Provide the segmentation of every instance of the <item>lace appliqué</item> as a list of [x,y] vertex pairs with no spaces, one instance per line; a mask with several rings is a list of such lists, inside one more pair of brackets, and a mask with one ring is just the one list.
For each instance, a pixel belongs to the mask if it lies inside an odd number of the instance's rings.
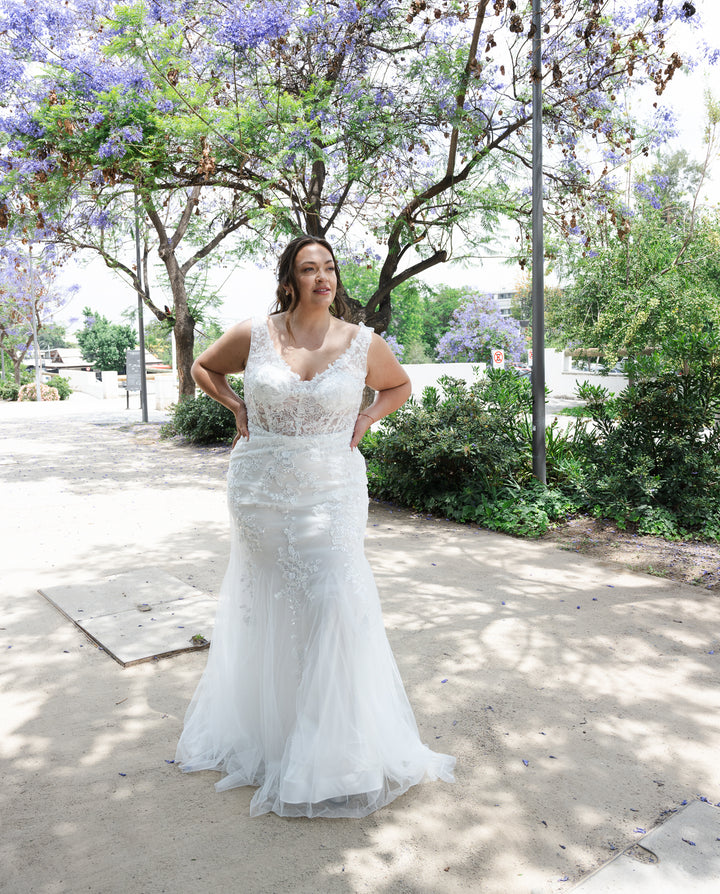
[[[272,342],[266,320],[254,320],[245,378],[245,398],[248,409],[250,439],[238,442],[232,453],[228,478],[228,499],[241,544],[249,587],[259,578],[275,580],[268,597],[283,610],[289,626],[289,645],[299,674],[304,666],[305,619],[313,602],[328,595],[319,596],[318,582],[328,568],[307,553],[308,530],[314,543],[344,557],[334,567],[351,591],[361,584],[357,555],[361,555],[367,514],[367,492],[364,462],[359,453],[350,451],[350,440],[360,405],[367,369],[367,352],[373,332],[361,325],[347,349],[329,367],[309,381],[302,381],[278,354]],[[258,611],[267,610],[258,603]]]
[[320,562],[316,560],[310,561],[305,561],[296,547],[298,537],[296,527],[288,513],[285,517],[287,525],[284,531],[287,543],[278,549],[278,564],[282,571],[285,587],[274,595],[276,599],[286,598],[291,605],[298,606],[314,596],[311,585],[311,578],[320,570]]
[[306,436],[352,430],[359,409],[365,377],[367,373],[367,352],[372,336],[372,330],[361,324],[350,345],[332,364],[308,381],[303,381],[276,352],[268,328],[268,320],[253,320],[250,351],[245,376],[245,391],[249,425],[273,433],[296,436]]

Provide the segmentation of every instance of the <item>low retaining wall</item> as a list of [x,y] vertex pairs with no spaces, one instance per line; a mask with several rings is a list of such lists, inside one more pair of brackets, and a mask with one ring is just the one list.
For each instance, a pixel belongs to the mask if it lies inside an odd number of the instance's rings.
[[486,368],[486,364],[458,363],[429,363],[425,364],[401,364],[410,378],[414,395],[416,399],[420,398],[424,389],[429,386],[436,386],[441,377],[446,376],[460,379],[470,384],[482,376]]
[[[613,394],[619,393],[628,385],[628,378],[620,374],[602,375],[594,370],[584,371],[572,370],[572,358],[555,349],[546,349],[545,354],[546,385],[554,397],[574,397],[577,383],[588,382],[604,386]],[[461,379],[470,385],[484,374],[487,364],[461,363],[429,363],[425,364],[403,364],[403,368],[409,375],[415,397],[419,398],[426,387],[437,386],[440,378],[446,376]],[[94,372],[71,370],[62,373],[70,382],[74,390],[89,394],[99,399],[117,398],[125,393],[119,386],[117,373],[104,371],[98,381]],[[148,378],[148,403],[160,410],[165,409],[178,401],[178,387],[176,377],[170,373],[156,373]]]
[[[97,399],[115,399],[126,394],[125,388],[120,386],[118,374],[113,371],[103,371],[99,380],[94,372],[75,370],[65,370],[61,374],[68,379],[73,390],[87,394]],[[166,409],[178,401],[178,387],[176,377],[170,373],[155,373],[147,377],[148,397],[148,404],[158,410]]]
[[[588,382],[606,387],[611,393],[616,394],[623,390],[628,384],[628,378],[621,374],[602,375],[595,370],[581,371],[572,369],[572,358],[554,349],[545,349],[545,372],[546,386],[554,397],[572,398],[576,396],[575,391],[578,383]],[[469,363],[429,363],[427,364],[403,364],[403,368],[409,375],[415,397],[419,399],[425,387],[436,386],[442,375],[461,379],[470,384],[483,375],[486,365]]]
[[[155,409],[160,410],[166,409],[173,404],[177,403],[178,399],[178,384],[177,379],[173,373],[156,373],[154,377],[154,391]],[[148,403],[152,402],[149,396]]]
[[60,374],[69,380],[73,390],[88,394],[99,399],[106,399],[117,398],[121,393],[118,383],[118,373],[113,371],[102,371],[100,380],[97,379],[95,372],[91,372],[79,370],[65,370]]
[[577,384],[586,382],[607,388],[612,394],[618,394],[628,386],[628,378],[620,373],[600,374],[600,364],[594,363],[589,370],[578,370],[572,368],[573,358],[561,351],[546,349],[545,353],[546,375],[546,385],[555,397],[576,397],[575,393]]

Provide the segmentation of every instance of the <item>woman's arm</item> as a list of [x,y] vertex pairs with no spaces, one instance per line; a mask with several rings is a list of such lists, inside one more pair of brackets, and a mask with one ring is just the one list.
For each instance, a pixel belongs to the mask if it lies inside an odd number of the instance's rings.
[[233,447],[240,437],[249,437],[247,422],[247,411],[244,401],[232,390],[227,381],[226,375],[241,373],[245,368],[250,347],[251,327],[251,320],[246,320],[229,329],[224,335],[202,353],[194,362],[191,371],[194,380],[199,387],[214,400],[231,410],[236,418],[237,435],[233,442]]
[[351,448],[356,447],[369,427],[375,422],[402,406],[410,396],[412,390],[409,378],[393,354],[386,342],[376,334],[373,334],[368,353],[366,384],[377,392],[372,404],[358,415],[351,442]]

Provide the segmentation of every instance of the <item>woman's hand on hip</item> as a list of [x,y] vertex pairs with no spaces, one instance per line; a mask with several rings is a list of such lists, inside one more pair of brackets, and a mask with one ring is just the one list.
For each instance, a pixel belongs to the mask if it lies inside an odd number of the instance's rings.
[[233,448],[241,438],[249,439],[248,420],[246,407],[244,403],[240,403],[234,413],[236,421],[236,427],[237,433],[232,443]]
[[366,413],[360,413],[357,417],[350,445],[351,450],[358,446],[359,443],[366,432],[371,426],[375,420]]

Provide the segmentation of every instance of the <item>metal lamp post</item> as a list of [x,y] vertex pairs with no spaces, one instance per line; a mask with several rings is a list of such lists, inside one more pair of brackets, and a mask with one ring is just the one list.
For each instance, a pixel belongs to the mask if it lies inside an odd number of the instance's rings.
[[144,287],[142,279],[140,236],[140,220],[137,189],[135,191],[135,200],[134,204],[135,220],[136,259],[138,283],[138,322],[140,365],[140,389],[142,416],[142,421],[147,424],[148,418],[147,379],[146,374],[145,345],[142,292]]
[[32,246],[30,242],[29,249],[29,260],[28,267],[30,300],[29,305],[31,326],[33,335],[36,395],[36,401],[42,402],[41,387],[40,356],[38,340],[37,319],[34,297],[34,276]]
[[533,474],[541,483],[546,484],[546,453],[545,430],[544,281],[543,195],[542,156],[542,65],[541,42],[542,26],[540,0],[533,0],[533,20],[532,91],[533,110],[532,133],[532,341],[533,348],[532,381],[533,406],[532,421],[532,440]]

